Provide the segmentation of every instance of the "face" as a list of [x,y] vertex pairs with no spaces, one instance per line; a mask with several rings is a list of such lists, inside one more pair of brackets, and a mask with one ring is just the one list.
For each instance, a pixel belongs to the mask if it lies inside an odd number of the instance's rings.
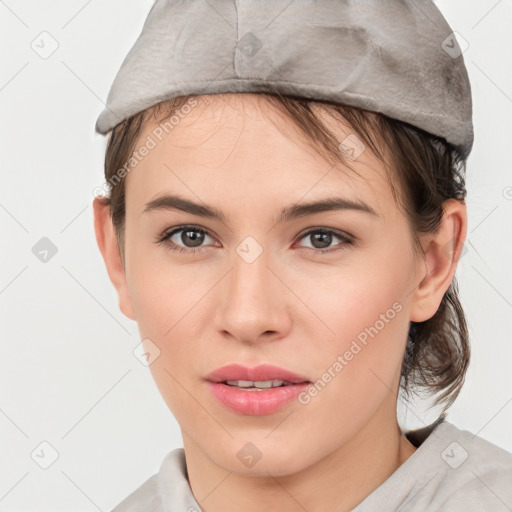
[[[206,102],[197,104],[151,151],[126,178],[125,278],[127,292],[120,297],[123,311],[137,321],[141,337],[151,353],[160,352],[149,368],[162,395],[181,427],[184,440],[224,469],[249,474],[286,474],[302,470],[352,440],[376,418],[396,418],[396,396],[417,281],[425,269],[415,255],[409,223],[394,201],[383,164],[367,148],[350,164],[358,175],[340,163],[333,167],[293,125],[255,94],[208,96]],[[284,403],[248,398],[253,408],[235,410],[218,399],[206,377],[218,368],[234,363],[251,368],[264,364],[280,367],[310,381]],[[171,195],[223,214],[221,218],[181,210],[163,197]],[[341,143],[353,131],[323,113],[323,119]],[[255,450],[246,443],[254,445],[262,460],[252,468],[241,463],[240,450]],[[305,205],[333,198],[347,202],[336,209],[299,209]],[[154,132],[157,122],[147,123],[136,147],[141,146]],[[261,393],[257,391],[227,390],[236,402],[242,393]]]

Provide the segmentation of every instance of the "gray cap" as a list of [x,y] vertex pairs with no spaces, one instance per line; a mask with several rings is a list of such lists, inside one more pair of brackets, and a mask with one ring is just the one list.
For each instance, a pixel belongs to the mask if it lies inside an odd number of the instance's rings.
[[106,106],[97,119],[96,131],[104,135],[121,121],[162,101],[183,95],[251,92],[276,93],[343,104],[381,113],[444,138],[469,156],[473,143],[472,104],[470,83],[459,43],[443,15],[431,0],[208,0],[156,0],[135,43],[124,60],[111,87]]

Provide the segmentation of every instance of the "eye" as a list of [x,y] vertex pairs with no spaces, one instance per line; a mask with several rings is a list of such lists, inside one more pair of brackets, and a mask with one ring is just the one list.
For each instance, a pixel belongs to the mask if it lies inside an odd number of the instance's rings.
[[[206,237],[212,238],[206,229],[196,226],[188,225],[178,227],[167,231],[159,237],[156,242],[164,244],[170,249],[182,253],[192,253],[201,252]],[[329,253],[344,249],[346,245],[350,245],[354,242],[349,236],[332,229],[320,227],[311,229],[300,237],[300,240],[310,238],[312,246],[304,248],[310,249],[317,253]],[[332,248],[326,250],[336,238],[341,241]]]
[[[344,249],[346,245],[350,245],[354,242],[349,236],[328,228],[315,228],[311,229],[300,237],[300,240],[310,238],[312,246],[305,248],[311,249],[318,253],[329,253]],[[337,244],[336,244],[334,249],[324,250],[331,245],[336,238],[342,242]]]
[[[179,252],[184,252],[193,253],[201,251],[202,243],[205,239],[205,237],[211,237],[205,229],[195,226],[182,226],[166,232],[157,239],[157,243],[163,243],[168,246],[169,249],[178,251]],[[185,245],[180,245],[181,242]]]

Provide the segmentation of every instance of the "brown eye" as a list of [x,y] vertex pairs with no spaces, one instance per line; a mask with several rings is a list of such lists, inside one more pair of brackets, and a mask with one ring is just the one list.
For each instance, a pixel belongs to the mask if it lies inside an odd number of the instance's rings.
[[[181,236],[178,237],[180,241],[184,243],[187,246],[192,247],[196,247],[201,245],[205,237],[205,233],[201,232],[197,230],[181,230]],[[190,245],[187,244],[190,242]]]
[[[311,246],[307,248],[321,252],[330,252],[344,248],[344,246],[352,243],[352,240],[346,236],[333,230],[324,228],[315,228],[302,235],[301,239],[310,239]],[[332,246],[333,242],[337,240],[342,242]],[[328,249],[330,250],[323,250]]]
[[207,231],[201,228],[193,226],[184,226],[170,231],[163,235],[158,241],[160,243],[165,243],[170,249],[182,252],[196,252],[200,248],[204,246],[203,243],[206,237],[210,237],[211,238]]

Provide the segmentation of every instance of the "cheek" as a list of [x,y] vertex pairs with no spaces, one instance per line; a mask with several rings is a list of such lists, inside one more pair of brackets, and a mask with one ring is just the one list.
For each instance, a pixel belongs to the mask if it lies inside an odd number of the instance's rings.
[[173,330],[179,325],[181,317],[186,321],[187,311],[194,307],[204,293],[202,289],[204,280],[195,280],[194,272],[189,267],[172,263],[162,248],[149,248],[139,247],[134,243],[132,247],[127,243],[127,280],[131,300],[141,335],[149,338],[154,337],[158,339],[172,335]]
[[[376,325],[378,331],[384,338],[389,337],[396,328],[402,329],[404,324],[403,319],[407,304],[410,299],[410,280],[408,273],[409,263],[396,261],[395,265],[387,265],[386,261],[377,256],[372,260],[367,258],[349,266],[344,266],[323,275],[317,275],[311,279],[304,276],[296,280],[295,289],[317,319],[314,326],[320,327],[325,335],[318,339],[322,346],[336,346],[339,350],[356,337],[364,343],[365,337],[369,335],[366,329]],[[314,318],[310,315],[297,321],[301,324],[312,327]]]
[[204,303],[205,296],[212,285],[205,280],[201,280],[202,285],[194,282],[194,274],[176,265],[171,269],[165,265],[145,264],[141,261],[129,278],[129,287],[141,339],[148,339],[157,347],[158,355],[149,366],[152,376],[165,402],[181,423],[188,417],[194,417],[196,413],[200,414],[201,410],[195,411],[191,405],[190,396],[185,389],[190,389],[191,375],[198,366],[197,355],[194,351],[194,341],[204,337],[199,331],[199,324],[193,320],[198,310]]
[[311,396],[311,402],[317,401],[319,414],[328,411],[325,421],[332,421],[336,417],[334,425],[343,425],[347,418],[347,411],[362,416],[371,415],[391,390],[396,393],[409,325],[408,309],[410,296],[408,270],[411,262],[404,260],[391,265],[384,253],[370,261],[366,261],[339,274],[336,278],[322,281],[329,284],[309,293],[306,302],[329,329],[321,327],[329,336],[316,337],[314,349],[315,373],[318,380],[318,398]]
[[145,251],[134,247],[130,255],[130,261],[127,265],[127,279],[129,291],[141,338],[151,340],[160,351],[160,356],[149,366],[154,375],[165,381],[172,379],[168,372],[175,375],[175,368],[182,369],[193,366],[193,355],[190,350],[191,340],[196,340],[200,338],[198,322],[194,322],[194,316],[202,305],[210,287],[208,279],[198,279],[197,273],[190,268],[163,261],[161,255],[157,261],[153,255],[161,251]]

